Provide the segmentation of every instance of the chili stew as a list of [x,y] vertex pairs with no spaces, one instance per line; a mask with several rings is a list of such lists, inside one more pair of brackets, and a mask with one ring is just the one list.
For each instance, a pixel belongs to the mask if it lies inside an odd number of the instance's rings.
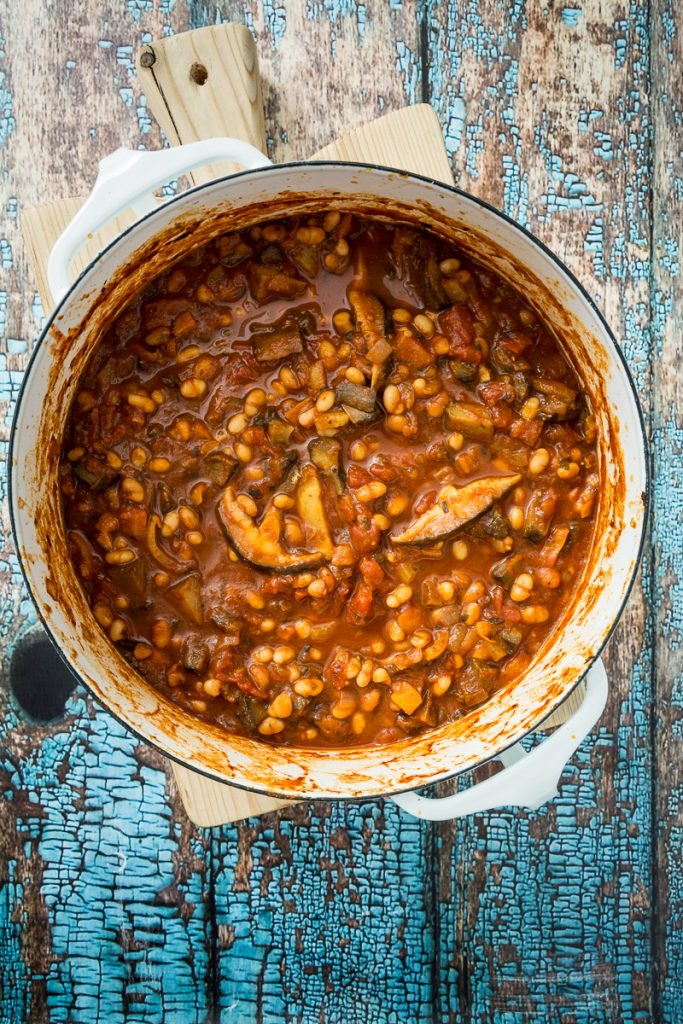
[[220,236],[184,258],[133,299],[100,340],[69,415],[60,478],[69,548],[96,620],[135,668],[169,699],[228,730],[279,743],[315,747],[387,743],[441,725],[477,706],[525,670],[567,605],[589,555],[599,483],[595,422],[579,380],[537,312],[499,277],[427,231],[332,210],[324,215],[275,221]]

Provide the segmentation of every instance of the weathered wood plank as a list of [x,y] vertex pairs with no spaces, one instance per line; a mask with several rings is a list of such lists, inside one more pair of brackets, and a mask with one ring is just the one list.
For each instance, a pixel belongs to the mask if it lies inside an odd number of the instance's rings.
[[[351,948],[357,973],[368,978],[364,988],[349,990],[370,1001],[367,1019],[401,1019],[405,1004],[422,1020],[431,1017],[431,907],[426,830],[391,813],[385,818],[379,800],[361,809],[311,808],[293,841],[291,862],[267,856],[273,840],[268,822],[238,834],[232,829],[202,841],[175,812],[177,801],[164,788],[160,759],[154,758],[153,785],[137,762],[151,755],[80,694],[69,704],[67,720],[54,726],[62,759],[39,731],[26,740],[24,722],[7,716],[1,737],[8,783],[7,875],[2,937],[7,990],[16,994],[2,1004],[10,1019],[98,1020],[103,1012],[113,1019],[197,1021],[214,1018],[217,999],[229,1020],[249,1020],[252,1005],[269,1020],[274,1007],[285,1005],[280,973],[267,973],[268,985],[248,992],[242,1017],[228,1012],[232,995],[249,959],[258,959],[260,947],[279,949],[294,972],[286,984],[298,988],[300,1010],[328,999],[329,975],[346,983],[344,948]],[[94,160],[119,143],[157,145],[132,72],[133,46],[167,28],[186,29],[187,8],[131,4],[124,24],[119,16],[114,39],[104,28],[107,13],[84,9],[78,47],[70,46],[68,75],[78,78],[78,106],[67,105],[61,131],[71,159],[37,174],[43,197],[85,191],[94,174]],[[371,61],[372,115],[402,103],[411,56],[403,51],[403,67],[395,68],[396,13],[384,15],[377,4],[379,28],[368,32],[357,57]],[[290,916],[269,925],[266,908],[259,904],[261,864],[267,864],[270,891],[286,893],[292,875],[308,880],[294,892],[309,968],[321,949],[328,964],[317,979],[305,972],[296,976]],[[351,14],[319,21],[324,44],[319,71],[323,76],[337,36],[343,49],[359,43],[357,19]],[[328,876],[355,873],[350,884],[331,883],[331,922],[321,939],[304,925],[319,913],[320,888],[314,877],[328,863]],[[246,931],[239,951],[213,932],[215,916],[229,929],[237,910],[231,893],[250,883],[258,889],[244,893]],[[34,181],[21,182],[18,170],[30,166],[24,118],[20,119],[10,181],[21,184],[21,204],[35,202]],[[323,97],[300,136],[310,148],[329,141],[336,131],[325,124]],[[64,59],[66,39],[55,24],[45,68],[52,74]],[[90,153],[82,138],[83,106],[97,125],[95,153]],[[282,157],[285,138],[276,141],[275,86],[271,84],[270,150]],[[22,817],[19,778],[25,779],[37,809]],[[365,935],[371,935],[380,963],[372,973],[364,962]],[[29,854],[34,886],[24,890],[15,883]],[[45,151],[55,126],[48,112],[33,132],[43,132]],[[97,85],[86,77],[94,51],[101,67]],[[269,77],[276,83],[281,70],[269,46]],[[289,58],[288,75],[300,68],[304,55],[300,49]],[[26,304],[17,286],[11,316],[17,316]],[[107,84],[118,76],[126,82],[119,97]],[[15,337],[28,337],[34,330],[25,318]],[[292,32],[303,26],[303,5],[294,18]],[[348,69],[335,64],[336,83],[340,85]],[[364,120],[369,112],[359,103],[354,124]],[[25,79],[20,80],[19,103],[27,104]],[[273,22],[267,13],[261,31],[267,35]],[[417,46],[412,9],[406,15]],[[116,778],[122,798],[111,797]],[[339,847],[346,827],[348,851]],[[25,622],[33,618],[24,597]],[[252,22],[262,17],[255,3]],[[26,359],[17,358],[17,377]],[[385,857],[392,865],[383,879]]]
[[[155,41],[144,49],[137,62],[138,74],[148,105],[172,146],[226,135],[233,136],[265,152],[264,113],[257,53],[253,36],[243,25],[232,24],[211,26]],[[194,183],[205,182],[240,169],[239,165],[222,162],[196,169],[190,176]]]
[[[378,1024],[431,1021],[433,928],[429,828],[404,818],[380,800],[357,806],[313,804],[215,832],[221,837],[212,854],[219,942],[216,958],[222,1020],[273,1022],[354,1021]],[[363,6],[321,3],[268,7],[252,2],[245,5],[244,22],[255,32],[264,87],[269,154],[275,159],[305,157],[348,129],[419,98],[419,38],[416,7],[411,1],[399,9],[376,1]],[[196,25],[209,13],[204,5],[193,5],[189,23]]]
[[69,701],[66,719],[54,725],[30,728],[7,707],[3,725],[1,856],[3,882],[9,883],[5,897],[4,940],[1,960],[4,977],[3,1021],[49,1021],[79,1024],[131,1020],[184,1022],[204,1019],[210,997],[206,987],[213,925],[206,896],[207,875],[203,842],[183,816],[175,816],[161,760],[104,712],[91,708],[79,695]]
[[653,358],[654,397],[653,436],[655,479],[653,512],[656,697],[657,715],[654,751],[656,867],[654,949],[660,1018],[664,1024],[677,1024],[683,1017],[683,546],[683,383],[680,369],[683,292],[681,288],[681,254],[683,250],[683,155],[680,147],[683,128],[683,89],[681,79],[683,48],[679,7],[671,0],[657,0],[652,6],[652,74],[654,162],[653,189]]
[[[644,592],[639,586],[606,656],[612,695],[598,734],[575,758],[556,803],[537,814],[493,813],[441,828],[439,1020],[495,1022],[552,1019],[586,1022],[651,1019],[650,898],[650,750],[651,662],[644,602],[649,596],[647,572]],[[649,296],[647,276],[650,224],[648,121],[648,28],[644,6],[611,1],[598,5],[561,5],[487,6],[486,16],[478,9],[430,4],[426,35],[434,58],[429,71],[430,97],[446,126],[458,184],[488,199],[528,226],[567,261],[604,309],[628,357],[647,409],[650,395]]]
[[[423,80],[418,19],[425,16],[431,98],[444,122],[459,182],[525,221],[569,262],[600,302],[625,346],[643,397],[654,393],[654,439],[660,475],[655,508],[656,590],[644,596],[657,610],[658,716],[656,814],[661,837],[654,940],[661,1012],[652,1004],[650,830],[650,659],[640,591],[609,650],[613,697],[596,745],[584,747],[564,781],[560,802],[538,814],[494,813],[438,830],[438,919],[431,900],[431,831],[375,801],[358,807],[309,807],[214,833],[202,843],[180,815],[159,764],[77,691],[62,722],[28,731],[6,691],[0,695],[0,757],[5,801],[0,829],[0,950],[3,1021],[141,1021],[260,1020],[483,1021],[679,1021],[683,1015],[681,918],[680,743],[680,544],[671,528],[683,440],[676,372],[680,203],[680,44],[672,0],[653,0],[657,260],[655,264],[655,389],[650,378],[648,262],[651,218],[648,146],[647,22],[638,0],[605,0],[599,5],[478,5],[364,5],[326,2],[259,5],[220,4],[221,17],[241,17],[256,30],[266,82],[269,147],[276,158],[327,143],[341,130],[419,96]],[[31,0],[7,18],[9,45],[0,56],[5,221],[0,249],[0,441],[7,438],[10,410],[40,314],[17,235],[16,208],[53,196],[84,193],[94,176],[94,160],[121,143],[159,145],[132,73],[134,47],[164,32],[215,21],[216,5],[160,2],[83,4],[68,18]],[[4,504],[0,545],[0,632],[3,686],[15,637],[33,618],[10,545]],[[54,104],[35,109],[35,95],[54,97]],[[440,956],[432,985],[435,942]]]
[[420,101],[421,73],[419,18],[421,5],[414,0],[399,3],[374,0],[358,5],[354,0],[297,0],[263,4],[255,0],[217,5],[206,0],[191,0],[189,7],[189,28],[195,28],[221,20],[241,20],[255,35],[263,82],[269,157],[281,161],[293,155],[304,157],[334,140],[349,130],[404,104]]
[[373,1024],[431,1024],[434,1018],[432,981],[434,905],[426,864],[429,855],[428,828],[414,820],[402,820],[395,806],[374,801],[362,804],[302,806],[223,830],[213,849],[218,937],[217,963],[222,1020],[277,1022],[303,1024],[315,1021]]
[[[7,508],[3,500],[0,536],[0,648],[2,655],[0,702],[0,775],[2,782],[0,837],[0,1020],[12,1022],[174,1021],[179,1024],[205,1019],[212,995],[207,988],[213,924],[207,892],[206,852],[200,837],[189,828],[176,794],[169,790],[163,763],[77,689],[62,720],[45,726],[27,724],[10,692],[9,667],[16,640],[35,619],[10,542]],[[51,196],[85,193],[96,173],[96,160],[119,145],[159,145],[161,141],[133,90],[133,53],[145,34],[158,35],[170,27],[185,28],[182,10],[170,18],[167,5],[84,5],[65,14],[33,1],[4,10],[8,36],[0,59],[3,71],[0,140],[3,164],[2,207],[8,214],[3,225],[0,296],[0,460],[4,464],[12,406],[32,342],[40,326],[41,310],[19,238],[17,212]],[[0,474],[3,499],[6,475]]]

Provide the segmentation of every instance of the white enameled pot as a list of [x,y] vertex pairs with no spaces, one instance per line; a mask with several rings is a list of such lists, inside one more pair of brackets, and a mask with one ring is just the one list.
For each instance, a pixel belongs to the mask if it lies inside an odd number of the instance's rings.
[[[188,767],[231,785],[289,798],[355,798],[393,794],[404,809],[429,818],[445,818],[503,804],[537,805],[551,796],[565,762],[600,715],[608,690],[599,654],[620,615],[637,569],[644,529],[648,476],[643,426],[634,387],[622,355],[602,317],[580,284],[539,241],[494,209],[452,187],[390,169],[355,164],[307,163],[271,166],[259,151],[237,140],[215,139],[156,153],[119,151],[103,161],[93,194],[56,245],[49,263],[49,281],[58,305],[34,351],[16,410],[11,449],[11,510],[20,559],[39,614],[64,657],[97,698],[136,733]],[[459,720],[426,734],[386,746],[316,751],[269,746],[197,721],[147,685],[106,638],[94,620],[67,554],[57,477],[61,437],[82,370],[108,323],[136,292],[192,248],[218,234],[279,216],[337,208],[393,218],[432,229],[504,277],[542,314],[580,374],[598,421],[602,483],[594,548],[582,580],[561,621],[524,676]],[[204,184],[159,205],[152,190],[191,168],[220,159],[236,160],[249,170]],[[68,266],[75,252],[96,230],[128,207],[140,218],[105,249],[71,286]],[[444,800],[431,800],[408,791],[456,775],[492,758],[502,759],[505,769],[486,783]],[[526,755],[519,741],[542,722],[586,676],[587,696],[574,717]]]

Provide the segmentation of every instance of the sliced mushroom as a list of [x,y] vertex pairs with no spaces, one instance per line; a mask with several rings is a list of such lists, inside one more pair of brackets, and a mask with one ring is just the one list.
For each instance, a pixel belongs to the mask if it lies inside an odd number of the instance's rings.
[[172,572],[178,571],[179,567],[179,563],[161,548],[157,540],[157,528],[161,528],[161,521],[157,515],[152,515],[149,520],[147,530],[146,540],[148,549],[153,558],[166,569]]
[[343,485],[341,477],[341,443],[333,438],[318,437],[311,440],[308,447],[312,462],[321,472],[324,476],[328,476],[332,478],[336,492],[340,495],[343,491]]
[[211,613],[210,617],[213,624],[225,634],[226,638],[225,643],[232,646],[236,646],[240,642],[243,623],[241,619],[235,616],[233,612],[228,609],[222,608],[214,608]]
[[411,293],[419,300],[420,304],[430,309],[440,309],[446,302],[445,282],[439,270],[438,254],[435,242],[423,233],[413,229],[398,227],[394,233],[391,249],[393,261],[400,276]]
[[379,299],[370,293],[351,287],[348,291],[348,298],[353,310],[356,323],[363,336],[369,348],[385,337],[385,310]]
[[118,474],[101,458],[95,455],[89,454],[73,466],[73,473],[92,490],[100,490],[106,487],[115,480]]
[[425,544],[448,538],[467,523],[487,510],[496,501],[521,480],[521,476],[517,474],[504,476],[480,478],[459,488],[448,486],[442,489],[432,507],[401,533],[390,538],[397,544]]
[[534,491],[526,509],[523,527],[523,534],[525,538],[536,544],[540,543],[548,534],[557,505],[558,495],[551,489]]
[[366,423],[370,422],[378,416],[378,411],[366,412],[361,410],[353,406],[344,404],[341,409],[347,414],[348,418],[353,424]]
[[272,444],[283,446],[289,443],[294,427],[276,416],[268,421],[266,429],[270,440]]
[[281,539],[284,523],[282,511],[271,503],[259,524],[241,508],[233,487],[226,488],[219,504],[219,516],[229,539],[238,555],[255,566],[271,571],[296,572],[317,567],[332,557],[333,544],[323,506],[320,481],[314,466],[308,465],[303,468],[295,490],[296,510],[303,526],[306,550],[290,551],[285,548]]
[[203,466],[204,473],[206,474],[213,484],[219,487],[224,487],[239,464],[237,460],[226,453],[221,451],[214,451],[209,454],[204,461]]

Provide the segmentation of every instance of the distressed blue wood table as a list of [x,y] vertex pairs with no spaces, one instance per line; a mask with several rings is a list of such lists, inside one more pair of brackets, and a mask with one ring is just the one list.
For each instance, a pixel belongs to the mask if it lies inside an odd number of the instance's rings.
[[683,189],[683,49],[674,0],[578,0],[441,4],[430,0],[184,3],[180,0],[136,0],[44,5],[37,0],[3,0],[0,63],[0,135],[4,218],[0,254],[0,394],[4,453],[17,389],[43,315],[17,228],[20,209],[44,199],[87,192],[97,159],[120,145],[161,146],[135,77],[134,53],[153,38],[221,20],[242,20],[256,35],[265,85],[270,155],[305,155],[355,125],[409,102],[429,100],[442,120],[457,184],[497,205],[536,233],[570,265],[605,310],[634,372],[650,431],[656,481],[650,537],[641,577],[606,657],[612,692],[607,712],[564,774],[559,800],[537,812],[502,810],[444,825],[419,824],[385,802],[303,805],[237,825],[200,832],[188,822],[163,758],[140,743],[68,679],[41,679],[33,610],[22,583],[3,504],[0,543],[2,674],[0,738],[0,1020],[5,1024],[36,1022],[192,1024],[196,1022],[394,1024],[450,1022],[591,1024],[683,1020],[683,616],[683,404],[679,370],[683,308],[680,283]]

